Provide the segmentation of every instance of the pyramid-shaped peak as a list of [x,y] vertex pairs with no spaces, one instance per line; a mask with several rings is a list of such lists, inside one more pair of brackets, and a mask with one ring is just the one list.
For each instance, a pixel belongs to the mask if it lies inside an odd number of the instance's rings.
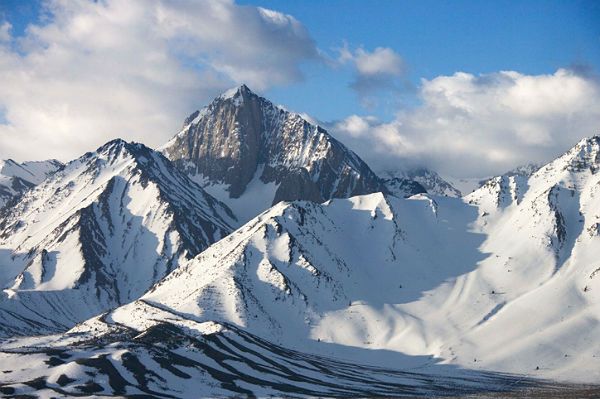
[[110,166],[122,162],[127,162],[133,160],[140,164],[146,164],[150,158],[154,158],[162,155],[143,144],[135,142],[128,142],[120,138],[117,138],[110,141],[97,148],[95,151],[85,153],[80,157],[67,164],[76,168],[78,164],[82,162],[86,163],[93,162],[92,168],[98,167],[96,162],[107,162]]
[[219,96],[218,99],[223,100],[233,99],[240,98],[244,98],[250,96],[257,96],[246,84],[242,84],[232,88],[226,91]]
[[270,101],[256,94],[245,84],[241,84],[227,90],[215,98],[211,103],[204,107],[195,111],[184,120],[183,127],[184,129],[191,124],[195,124],[202,118],[215,112],[215,109],[219,109],[225,105],[230,106],[232,105],[236,108],[243,106],[244,104],[248,104],[247,100],[253,99],[268,105],[269,106],[274,106]]

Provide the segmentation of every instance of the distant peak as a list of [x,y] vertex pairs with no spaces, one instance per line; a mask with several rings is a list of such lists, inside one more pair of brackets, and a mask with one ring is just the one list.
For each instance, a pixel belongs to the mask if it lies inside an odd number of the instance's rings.
[[588,151],[598,152],[600,145],[600,135],[595,135],[593,136],[584,138],[577,143],[569,152],[577,153],[584,152],[590,152]]

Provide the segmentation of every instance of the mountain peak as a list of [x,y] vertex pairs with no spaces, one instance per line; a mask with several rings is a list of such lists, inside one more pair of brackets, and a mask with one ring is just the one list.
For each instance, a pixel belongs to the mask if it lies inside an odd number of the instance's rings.
[[101,146],[95,151],[95,155],[100,156],[105,155],[109,158],[116,158],[125,154],[135,157],[141,153],[147,153],[153,150],[143,144],[134,142],[128,142],[120,138],[116,138],[108,142]]
[[230,89],[221,94],[217,99],[220,100],[238,99],[239,98],[243,99],[249,96],[255,96],[257,95],[244,84],[239,85],[241,86],[237,86]]
[[104,150],[115,148],[121,148],[125,147],[128,148],[132,146],[138,144],[133,142],[128,142],[123,139],[119,138],[115,138],[107,142],[101,146],[97,149],[97,152],[100,152]]
[[218,96],[207,106],[201,109],[195,111],[184,120],[183,127],[184,129],[190,125],[198,123],[200,119],[210,113],[212,109],[217,108],[224,103],[229,103],[233,102],[234,106],[238,107],[244,104],[244,99],[248,99],[252,97],[259,98],[264,101],[269,101],[256,94],[244,84],[228,89]]
[[[340,198],[386,190],[379,178],[359,157],[330,135],[323,129],[255,94],[244,84],[225,92],[207,106],[189,116],[184,123],[184,128],[163,148],[163,152],[177,165],[209,189],[212,184],[222,187],[229,199],[239,199],[253,183],[271,192],[260,193],[260,211],[282,200],[294,200],[301,199],[321,202],[333,198]],[[221,200],[228,200],[220,193],[214,192]]]
[[585,143],[589,144],[600,145],[600,134],[597,134],[590,137],[585,138],[580,141],[580,143]]
[[[60,171],[20,197],[14,206],[6,207],[0,225],[0,250],[11,255],[10,262],[0,274],[0,283],[18,293],[13,301],[0,300],[0,337],[8,331],[28,332],[35,325],[44,331],[71,326],[96,314],[139,297],[157,281],[178,266],[180,262],[196,255],[212,244],[230,233],[236,220],[231,210],[211,196],[170,163],[163,155],[141,144],[115,139],[71,162]],[[32,312],[23,308],[18,299],[24,295],[42,305]],[[49,316],[58,307],[61,311],[52,322]],[[19,314],[17,320],[11,314]]]
[[595,135],[581,140],[561,157],[549,165],[555,165],[571,171],[581,171],[585,169],[588,169],[595,173],[600,169],[600,135]]

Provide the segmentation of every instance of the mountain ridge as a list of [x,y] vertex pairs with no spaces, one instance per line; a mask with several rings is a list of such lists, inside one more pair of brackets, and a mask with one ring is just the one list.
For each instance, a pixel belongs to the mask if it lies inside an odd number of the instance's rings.
[[166,158],[145,146],[116,139],[69,163],[63,169],[23,196],[15,206],[4,210],[0,231],[0,249],[4,266],[0,278],[5,289],[0,295],[0,318],[3,322],[0,332],[5,335],[59,330],[142,295],[150,286],[175,268],[181,261],[198,253],[231,231],[236,219],[227,207],[210,196],[171,165]]
[[[44,176],[0,212],[0,338],[0,361],[0,394],[87,394],[197,396],[200,391],[209,396],[280,394],[286,396],[429,394],[468,394],[483,389],[510,390],[544,385],[547,381],[594,383],[600,378],[600,262],[600,136],[585,138],[547,165],[521,167],[490,180],[463,198],[434,171],[420,170],[383,180],[362,160],[324,130],[254,94],[244,85],[227,91],[185,120],[183,128],[159,153],[141,144],[115,139]],[[18,371],[13,365],[18,357],[27,363]]]

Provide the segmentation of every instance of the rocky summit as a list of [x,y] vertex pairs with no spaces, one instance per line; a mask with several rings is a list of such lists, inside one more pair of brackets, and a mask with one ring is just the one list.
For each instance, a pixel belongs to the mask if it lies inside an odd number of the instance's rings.
[[[185,120],[183,128],[163,149],[168,158],[204,186],[212,194],[229,204],[228,199],[245,198],[245,202],[250,202],[248,192],[264,191],[255,207],[259,212],[280,201],[309,200],[319,203],[334,198],[342,198],[388,190],[383,181],[376,175],[363,160],[319,126],[310,123],[299,114],[290,112],[255,94],[247,86],[242,85],[224,93],[206,107],[193,113]],[[207,186],[219,185],[227,194],[218,195]],[[409,195],[425,191],[416,183],[414,192],[406,193]]]

